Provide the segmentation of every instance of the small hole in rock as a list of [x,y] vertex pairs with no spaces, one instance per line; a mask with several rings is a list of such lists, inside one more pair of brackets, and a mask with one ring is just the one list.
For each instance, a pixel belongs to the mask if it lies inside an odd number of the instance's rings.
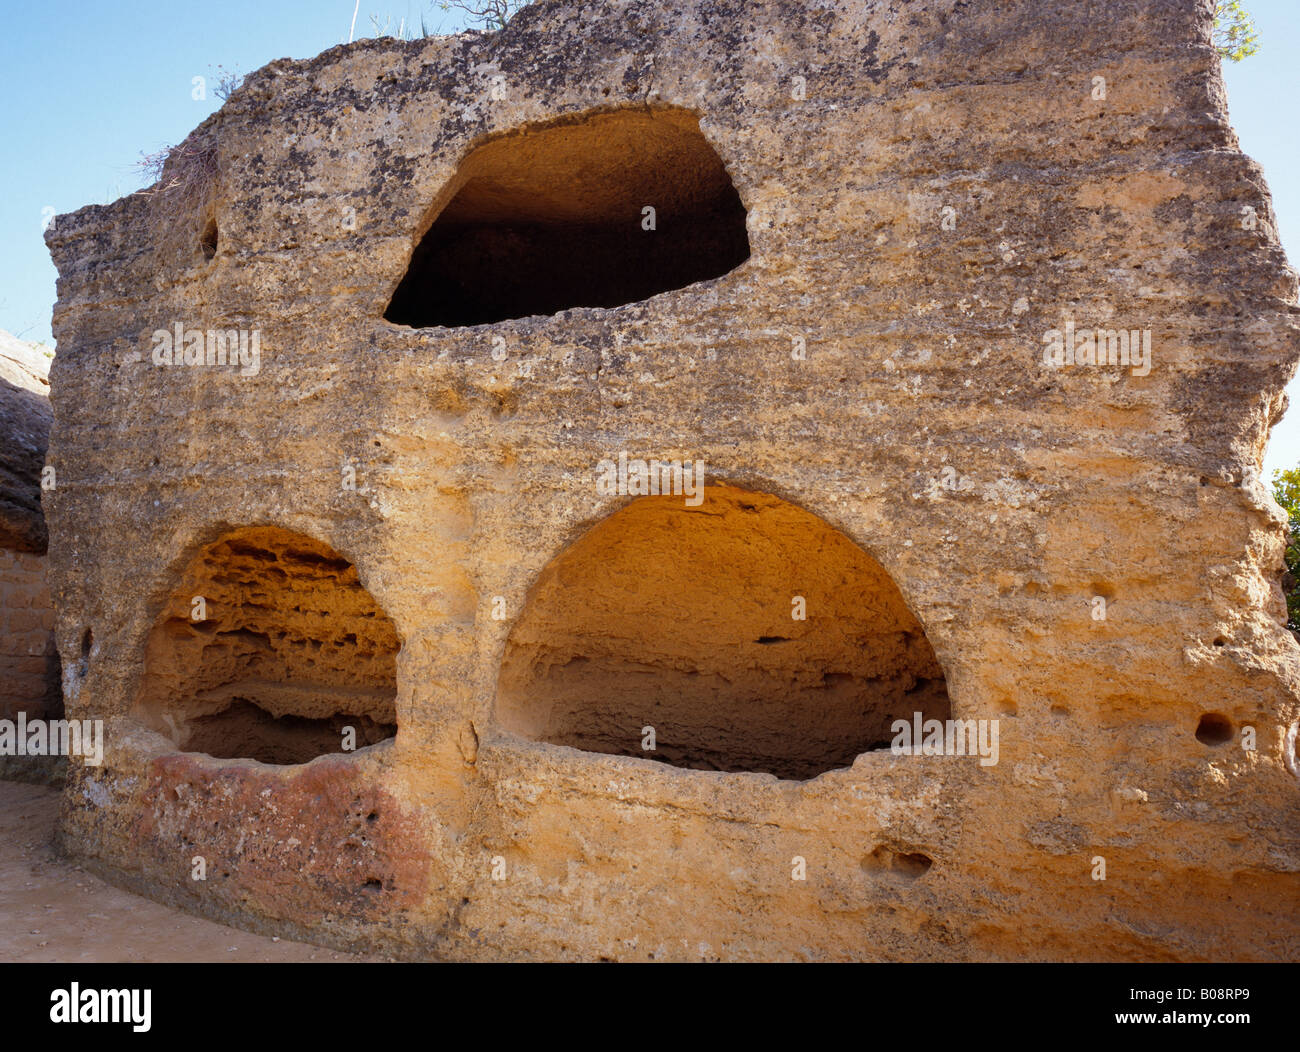
[[216,255],[218,243],[218,229],[215,219],[208,221],[200,238],[200,248],[205,260],[212,260]]
[[934,861],[928,856],[922,853],[907,853],[897,855],[894,860],[893,867],[899,873],[912,879],[916,879],[928,872]]
[[91,630],[88,626],[84,632],[81,639],[80,650],[80,660],[78,664],[78,675],[83,678],[88,675],[89,658],[93,643],[93,635]]
[[885,845],[880,845],[861,860],[861,869],[879,879],[900,879],[907,882],[914,881],[925,875],[933,864],[933,860],[922,852],[899,852]]
[[382,882],[376,878],[372,878],[367,880],[363,886],[363,890],[370,892],[377,892],[382,890]]
[[1234,733],[1232,721],[1227,717],[1219,713],[1207,713],[1201,716],[1196,731],[1196,738],[1204,744],[1210,746],[1215,746],[1223,744],[1231,740]]
[[1217,637],[1213,642],[1213,646],[1218,647],[1222,647],[1226,645],[1226,640],[1222,637]]

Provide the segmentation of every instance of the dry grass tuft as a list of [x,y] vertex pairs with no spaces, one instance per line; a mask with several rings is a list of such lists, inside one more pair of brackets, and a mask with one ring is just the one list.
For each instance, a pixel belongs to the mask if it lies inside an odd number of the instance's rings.
[[182,262],[213,258],[217,246],[216,223],[216,203],[219,180],[218,149],[215,135],[193,136],[180,144],[143,156],[137,167],[154,184],[138,192],[149,200],[151,232],[155,246],[165,257]]

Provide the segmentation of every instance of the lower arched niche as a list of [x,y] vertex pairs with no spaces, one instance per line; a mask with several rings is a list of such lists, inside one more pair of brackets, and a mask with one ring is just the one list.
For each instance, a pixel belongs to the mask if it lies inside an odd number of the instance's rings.
[[950,708],[943,672],[921,626],[887,572],[857,544],[816,516],[775,496],[712,485],[699,507],[687,507],[680,496],[640,497],[599,523],[549,563],[532,589],[505,647],[495,711],[503,729],[527,738],[595,752],[653,759],[681,767],[709,770],[766,772],[788,779],[805,779],[851,764],[859,753],[889,746],[894,719],[948,719]]
[[147,639],[142,689],[133,714],[186,751],[279,764],[297,764],[327,753],[345,752],[390,738],[396,733],[396,656],[401,644],[393,623],[359,581],[354,565],[323,542],[276,527],[252,527],[235,530],[199,550],[181,575]]

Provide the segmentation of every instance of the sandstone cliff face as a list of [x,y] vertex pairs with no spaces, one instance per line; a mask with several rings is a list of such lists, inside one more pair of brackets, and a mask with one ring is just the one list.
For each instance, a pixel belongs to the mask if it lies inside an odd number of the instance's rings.
[[[61,709],[59,662],[53,633],[54,615],[47,579],[47,531],[42,509],[42,475],[52,417],[47,376],[49,361],[43,349],[0,330],[0,484],[0,719],[13,719],[20,713],[32,718],[56,717]],[[0,777],[44,778],[55,766],[29,763],[25,758],[0,757]]]
[[4,427],[3,441],[0,445],[0,548],[42,554],[46,551],[47,533],[41,506],[41,480],[52,417],[49,401],[48,361],[39,349],[0,330],[0,418]]
[[[1272,959],[1300,957],[1299,649],[1286,630],[1279,583],[1284,519],[1258,478],[1262,451],[1296,364],[1295,280],[1278,245],[1266,183],[1230,131],[1206,0],[711,2],[688,4],[541,2],[498,34],[361,43],[261,69],[175,153],[158,191],[60,217],[46,237],[60,271],[49,523],[69,715],[108,721],[106,764],[73,767],[61,831],[66,850],[153,896],[261,931],[452,958]],[[343,669],[374,671],[333,714],[385,723],[390,690],[396,737],[301,764],[253,761],[345,693]],[[877,737],[899,708],[998,726],[997,763],[968,755],[894,755]],[[703,502],[601,483],[610,465],[655,459],[707,466]],[[249,751],[220,758],[185,750],[187,722],[233,711]],[[209,558],[247,530],[274,530],[278,545],[242,552],[227,574]],[[204,629],[184,624],[194,580],[214,580]],[[310,553],[327,574],[289,569],[283,551]]]

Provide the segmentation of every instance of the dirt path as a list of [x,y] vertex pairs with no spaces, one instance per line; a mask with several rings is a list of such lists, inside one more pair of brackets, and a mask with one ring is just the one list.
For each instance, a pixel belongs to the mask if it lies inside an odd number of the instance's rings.
[[83,962],[264,962],[340,961],[365,959],[304,944],[253,935],[177,911],[116,888],[55,856],[52,844],[59,794],[56,789],[0,780],[0,961]]

